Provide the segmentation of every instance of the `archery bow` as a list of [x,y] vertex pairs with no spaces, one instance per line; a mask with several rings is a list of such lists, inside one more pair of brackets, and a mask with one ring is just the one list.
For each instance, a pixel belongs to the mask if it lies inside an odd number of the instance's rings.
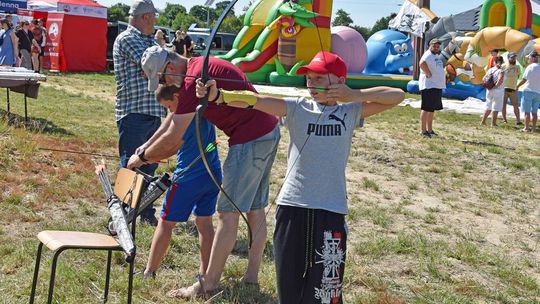
[[[290,171],[288,168],[282,183],[278,189],[276,194],[274,198],[270,204],[268,209],[265,214],[265,223],[267,217],[270,212],[273,205],[275,205],[280,193],[290,174],[292,169],[300,157],[302,152],[311,136],[311,132],[306,138],[300,148],[297,156],[290,167],[291,169]],[[322,42],[322,38],[319,29],[318,23],[316,18],[312,18],[316,28],[319,41],[320,50],[323,51],[324,47]],[[324,104],[322,109],[318,115],[315,124],[317,124],[321,118],[328,104]],[[313,87],[309,86],[305,86],[309,89],[314,89],[318,91],[327,91],[328,89],[327,87],[323,87],[317,86]],[[262,227],[263,222],[256,227],[255,233],[257,234]],[[328,79],[328,84],[331,85],[331,80],[329,75],[327,75]],[[325,54],[323,52],[323,59],[325,63],[327,62]],[[293,0],[284,0],[287,1],[295,1]]]
[[[197,143],[201,157],[201,159],[205,167],[213,181],[221,192],[238,212],[245,222],[248,230],[248,248],[251,249],[252,241],[252,232],[249,221],[229,195],[223,188],[217,178],[214,174],[207,159],[201,133],[201,117],[208,105],[208,93],[200,99],[199,104],[196,109],[195,119]],[[211,46],[218,29],[227,15],[232,9],[238,0],[232,0],[224,10],[217,21],[208,38],[208,42],[203,54],[204,60],[201,76],[202,82],[205,83],[209,80],[208,70],[209,66],[209,59]]]

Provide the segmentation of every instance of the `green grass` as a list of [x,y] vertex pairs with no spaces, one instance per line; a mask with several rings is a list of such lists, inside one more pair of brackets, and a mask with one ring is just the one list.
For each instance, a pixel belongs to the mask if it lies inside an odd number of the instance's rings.
[[[430,140],[418,137],[418,109],[398,107],[366,120],[365,127],[355,133],[347,171],[349,206],[347,221],[349,232],[344,294],[346,303],[540,303],[540,218],[538,214],[538,199],[540,195],[540,134],[523,134],[508,125],[495,129],[478,127],[479,116],[441,112],[436,114],[435,128],[441,136]],[[36,234],[43,229],[76,230],[106,233],[105,227],[108,217],[102,192],[93,172],[93,165],[102,158],[76,154],[46,151],[39,148],[51,148],[116,155],[117,133],[114,117],[114,84],[112,75],[102,74],[50,75],[47,83],[41,87],[39,100],[29,100],[30,125],[22,128],[21,115],[24,111],[21,95],[12,94],[12,123],[0,122],[0,277],[0,303],[27,303],[37,247]],[[165,295],[169,290],[194,283],[198,267],[198,246],[193,222],[175,228],[170,248],[156,279],[143,282],[137,277],[134,283],[134,303],[204,303],[168,299]],[[237,283],[246,268],[246,227],[241,223],[237,244],[225,267],[221,283],[223,291],[212,303],[277,303],[271,239],[275,206],[268,215],[268,239],[260,274],[260,291]],[[69,251],[61,255],[55,290],[55,303],[98,303],[103,290],[106,254],[97,252]],[[112,277],[109,303],[125,303],[127,269],[121,253],[113,257]],[[282,139],[270,183],[270,201],[274,199],[284,177],[288,139],[287,131],[282,128]],[[141,271],[147,260],[154,228],[142,224],[137,231],[138,255],[135,268]],[[44,249],[36,302],[45,303],[52,254]],[[118,160],[106,158],[110,173],[115,172]],[[174,167],[174,161],[158,169],[163,173]],[[220,155],[225,156],[226,145],[220,145]]]

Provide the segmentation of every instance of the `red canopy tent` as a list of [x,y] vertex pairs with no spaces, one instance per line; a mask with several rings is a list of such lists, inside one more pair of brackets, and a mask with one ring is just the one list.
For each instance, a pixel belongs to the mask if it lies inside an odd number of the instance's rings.
[[46,18],[45,26],[47,30],[47,40],[44,59],[44,67],[51,70],[64,71],[104,71],[106,67],[107,27],[107,8],[90,0],[29,0],[27,4],[28,9],[34,10],[34,18]]

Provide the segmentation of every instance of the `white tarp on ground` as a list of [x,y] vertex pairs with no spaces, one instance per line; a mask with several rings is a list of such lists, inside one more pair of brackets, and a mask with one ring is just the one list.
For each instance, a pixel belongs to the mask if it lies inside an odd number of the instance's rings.
[[[481,100],[471,97],[467,98],[469,99],[463,100],[443,99],[443,103],[444,111],[451,111],[462,114],[475,114],[475,115],[484,113],[485,109],[485,103]],[[280,87],[261,85],[254,85],[257,91],[262,94],[272,94],[286,96],[298,96],[309,97],[309,93],[307,89],[290,87]],[[410,106],[414,108],[420,108],[420,96],[418,99],[406,98],[399,106]],[[514,117],[512,106],[507,107],[507,117]]]
[[[455,112],[461,114],[483,114],[485,110],[485,102],[479,99],[471,97],[464,100],[443,99],[443,111],[450,111]],[[399,106],[410,106],[414,108],[420,108],[422,102],[418,99],[406,98]],[[510,104],[507,108],[507,117],[516,117],[513,113],[513,109]]]

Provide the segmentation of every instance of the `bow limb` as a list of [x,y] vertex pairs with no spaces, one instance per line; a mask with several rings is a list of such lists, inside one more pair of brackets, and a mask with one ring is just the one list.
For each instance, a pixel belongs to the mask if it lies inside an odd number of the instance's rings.
[[[252,230],[248,220],[237,205],[223,188],[211,168],[208,160],[206,156],[204,144],[202,139],[201,128],[201,117],[208,105],[208,94],[201,98],[196,110],[195,119],[197,143],[202,161],[211,178],[220,191],[238,212],[247,225],[248,233],[248,248],[250,249],[253,241]],[[212,46],[212,42],[216,34],[218,29],[227,15],[232,9],[237,1],[238,0],[232,0],[224,10],[212,30],[208,38],[208,42],[203,54],[204,60],[201,76],[203,83],[206,83],[209,79],[208,71],[210,52]]]

